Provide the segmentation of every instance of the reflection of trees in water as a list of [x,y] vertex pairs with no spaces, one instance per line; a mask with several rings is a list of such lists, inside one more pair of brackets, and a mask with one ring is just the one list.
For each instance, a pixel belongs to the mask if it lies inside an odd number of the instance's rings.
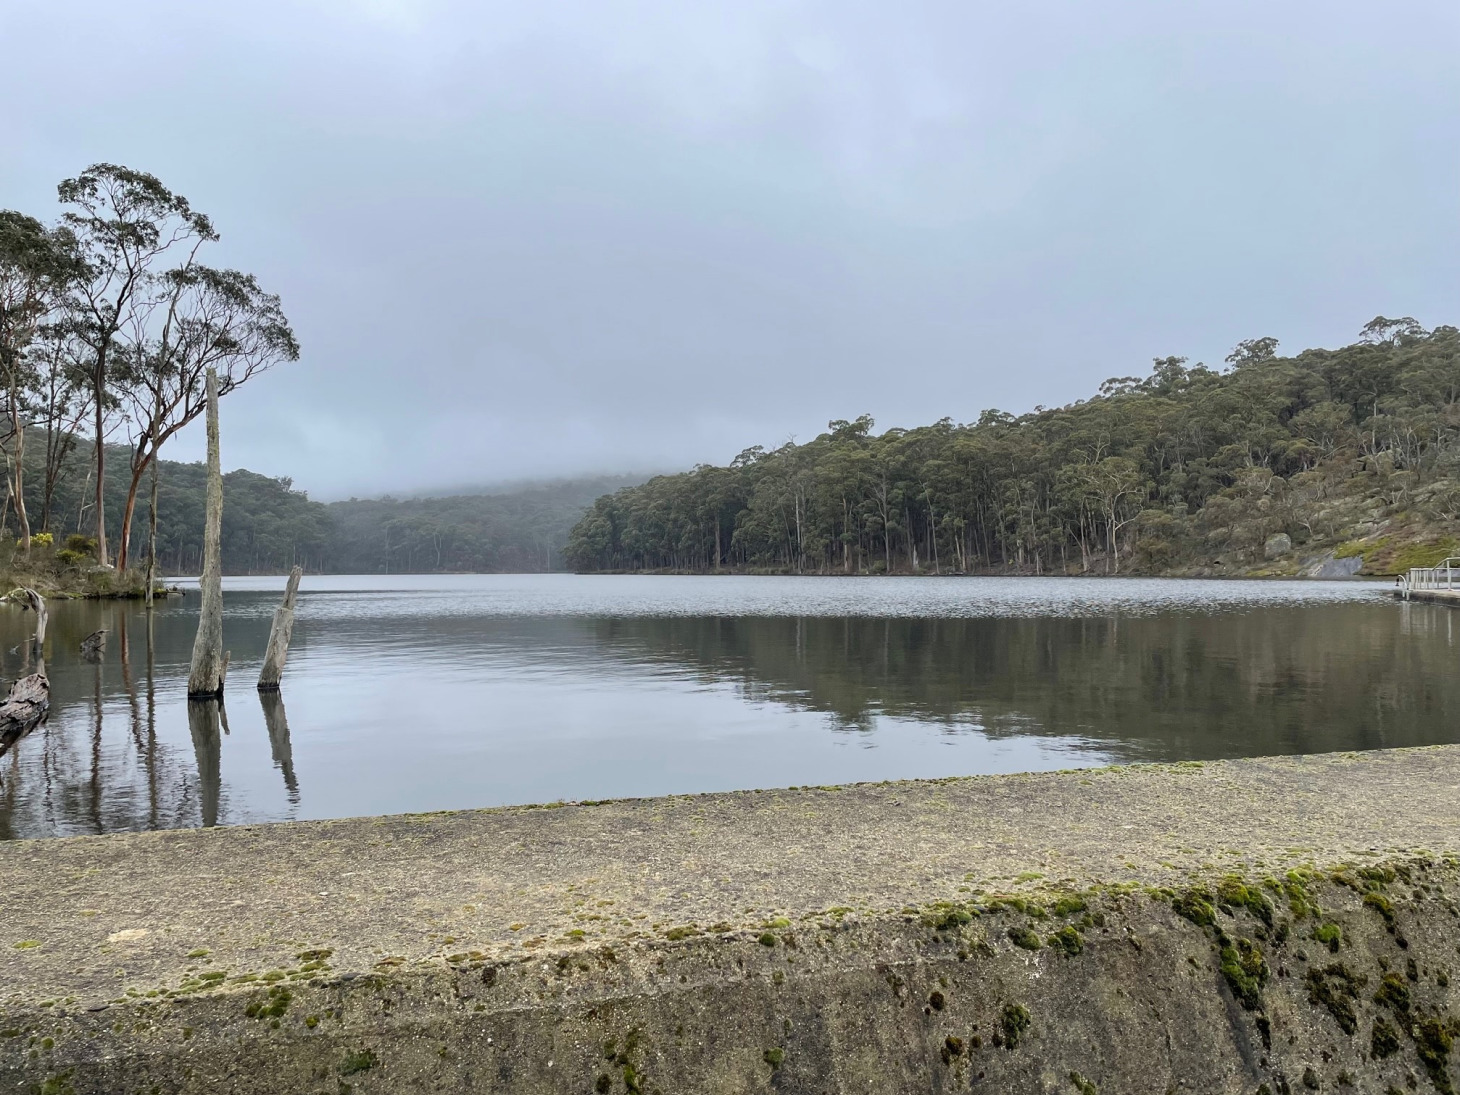
[[[158,735],[159,677],[175,686],[184,673],[196,617],[191,612],[160,610],[151,616],[133,606],[93,602],[58,606],[46,644],[54,704],[51,718],[0,763],[0,839],[60,833],[120,831],[211,825],[227,819],[220,737],[227,733],[226,710],[216,703],[188,707],[187,717],[192,749]],[[299,804],[299,790],[281,698],[262,708],[275,765],[280,769],[290,803]],[[90,663],[79,656],[79,638],[103,626],[113,631],[107,654]],[[16,621],[0,616],[0,652],[15,646]],[[246,620],[232,626],[233,635],[248,643],[258,623]],[[8,673],[23,667],[6,663]]]
[[1384,747],[1456,740],[1450,721],[1460,708],[1460,682],[1450,670],[1454,655],[1448,615],[1431,607],[1378,604],[1319,605],[1217,614],[1009,619],[705,618],[634,618],[595,621],[594,633],[601,648],[622,658],[681,666],[706,683],[736,682],[745,696],[826,712],[843,728],[866,728],[881,714],[980,729],[995,735],[1035,732],[1106,740],[1127,757],[1206,757]]

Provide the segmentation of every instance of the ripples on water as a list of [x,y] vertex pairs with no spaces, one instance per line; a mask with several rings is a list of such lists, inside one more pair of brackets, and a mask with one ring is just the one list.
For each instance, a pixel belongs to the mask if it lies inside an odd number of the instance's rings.
[[[1124,761],[1323,751],[1456,740],[1453,615],[1441,607],[1396,604],[1376,584],[1141,580],[507,576],[306,577],[282,697],[264,704],[252,688],[283,579],[229,579],[225,636],[233,657],[223,723],[188,705],[183,692],[196,617],[196,596],[166,603],[149,626],[140,606],[71,602],[54,605],[47,659],[55,705],[51,721],[0,761],[0,835],[15,837],[786,785],[1064,767]],[[30,616],[0,608],[4,673],[17,676]],[[75,653],[80,637],[102,625],[113,629],[104,661],[92,666]]]

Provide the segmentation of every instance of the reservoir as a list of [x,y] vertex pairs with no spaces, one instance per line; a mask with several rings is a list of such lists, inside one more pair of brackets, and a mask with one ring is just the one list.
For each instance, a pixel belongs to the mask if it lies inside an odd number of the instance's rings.
[[[225,579],[225,643],[232,657],[221,721],[190,715],[184,692],[198,604],[196,591],[160,602],[150,623],[140,602],[52,602],[46,662],[54,703],[49,721],[0,759],[0,838],[16,838],[1063,768],[1125,763],[1330,752],[1460,742],[1460,679],[1453,609],[1393,601],[1386,583],[1132,579],[708,577],[540,575],[406,576],[305,576],[282,693],[262,701],[254,686],[283,577]],[[0,607],[0,668],[8,683],[23,671],[32,615]],[[94,662],[79,654],[81,637],[107,627],[106,651]]]

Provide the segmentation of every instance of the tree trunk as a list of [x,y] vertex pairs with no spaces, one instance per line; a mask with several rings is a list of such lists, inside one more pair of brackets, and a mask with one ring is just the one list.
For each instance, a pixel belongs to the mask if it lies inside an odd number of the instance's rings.
[[131,533],[140,481],[143,473],[149,465],[155,466],[157,458],[156,445],[150,445],[153,451],[140,465],[132,468],[119,537],[119,543],[116,566],[119,571],[126,570],[130,561],[130,551]]
[[206,390],[207,406],[207,485],[203,564],[200,582],[201,599],[199,623],[192,654],[188,691],[189,697],[212,697],[222,695],[226,662],[223,650],[221,568],[221,519],[223,502],[218,413],[218,383],[216,371],[210,367],[207,374]]
[[266,652],[257,687],[261,691],[277,691],[287,657],[288,648],[292,635],[295,599],[302,571],[297,564],[291,571],[287,582],[283,601],[274,615]]
[[108,565],[108,555],[106,535],[104,493],[105,470],[104,429],[104,403],[103,380],[105,367],[103,358],[96,369],[95,446],[96,479],[95,492],[96,515],[95,522],[98,563],[102,566]]
[[24,500],[24,424],[20,419],[17,403],[12,402],[12,424],[14,439],[13,453],[14,463],[11,472],[11,492],[15,502],[20,534],[20,551],[28,556],[31,545],[31,532]]
[[146,578],[146,604],[149,611],[153,606],[156,577],[156,567],[158,558],[157,547],[157,536],[158,520],[157,516],[158,496],[158,461],[154,458],[152,465],[149,519],[149,551]]

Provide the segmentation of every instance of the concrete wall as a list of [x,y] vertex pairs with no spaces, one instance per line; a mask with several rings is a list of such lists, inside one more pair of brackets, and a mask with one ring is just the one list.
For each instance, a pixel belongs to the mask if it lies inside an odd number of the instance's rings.
[[[9,845],[0,849],[0,877],[7,878],[0,966],[0,1090],[47,1092],[663,1092],[1231,1093],[1452,1091],[1460,1016],[1460,859],[1460,750],[1447,749],[786,792]],[[846,903],[824,900],[839,884]]]

